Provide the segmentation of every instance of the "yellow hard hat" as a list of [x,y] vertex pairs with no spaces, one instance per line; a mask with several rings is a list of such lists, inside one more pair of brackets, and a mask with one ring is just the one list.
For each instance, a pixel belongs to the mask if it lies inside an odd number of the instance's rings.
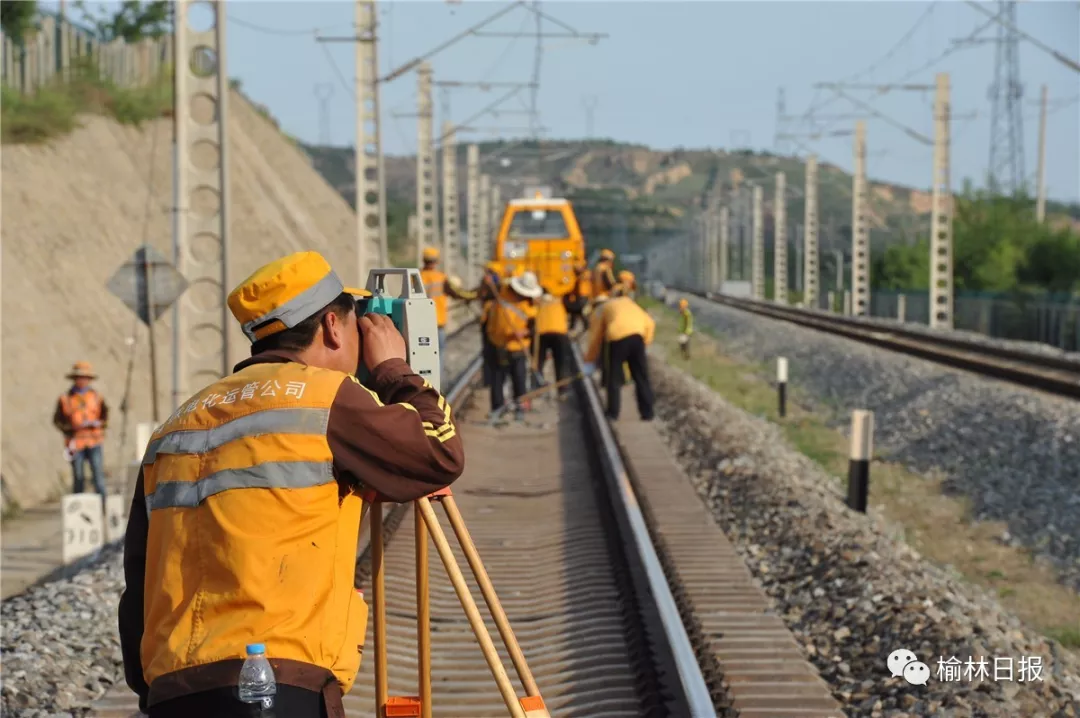
[[684,309],[688,308],[689,305],[688,300],[684,299],[680,299],[679,301],[679,305],[680,309]]
[[630,271],[626,270],[621,270],[618,276],[620,282],[625,283],[632,283],[634,279],[634,275]]
[[85,361],[76,361],[71,370],[66,377],[71,379],[80,378],[84,378],[93,379],[97,377],[90,363]]
[[254,342],[296,325],[316,314],[343,293],[361,297],[371,296],[370,292],[363,289],[345,287],[324,257],[317,252],[307,251],[292,254],[270,263],[257,270],[230,293],[227,300],[228,306],[249,339]]
[[601,260],[614,260],[616,254],[611,250],[606,248],[601,250],[600,255]]
[[422,253],[422,257],[425,262],[438,261],[440,254],[438,249],[434,247],[425,247]]

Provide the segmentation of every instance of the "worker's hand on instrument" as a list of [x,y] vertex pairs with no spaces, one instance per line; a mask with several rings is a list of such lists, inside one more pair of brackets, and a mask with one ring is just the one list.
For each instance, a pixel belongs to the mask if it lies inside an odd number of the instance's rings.
[[361,358],[368,370],[372,371],[383,362],[387,360],[397,358],[405,360],[407,355],[405,340],[388,316],[379,314],[369,313],[358,318],[358,325],[361,338]]

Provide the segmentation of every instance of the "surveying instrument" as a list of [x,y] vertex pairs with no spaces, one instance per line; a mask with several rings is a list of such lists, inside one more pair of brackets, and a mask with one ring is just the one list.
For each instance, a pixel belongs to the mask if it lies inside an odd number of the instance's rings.
[[[364,494],[365,512],[370,514],[371,579],[374,626],[376,717],[381,718],[432,718],[432,709],[428,534],[433,541],[511,718],[551,718],[498,597],[456,504],[451,491],[448,487],[413,502],[415,538],[418,677],[418,696],[389,696],[387,653],[387,627],[383,527],[383,501],[372,493]],[[409,366],[441,392],[436,315],[433,301],[426,296],[419,269],[371,269],[365,287],[373,296],[357,300],[357,314],[376,313],[388,315],[405,339]],[[431,502],[442,504],[524,688],[525,697],[519,698],[504,667]],[[386,277],[400,276],[402,285],[397,297],[387,294]],[[362,381],[368,377],[362,362],[356,377]]]

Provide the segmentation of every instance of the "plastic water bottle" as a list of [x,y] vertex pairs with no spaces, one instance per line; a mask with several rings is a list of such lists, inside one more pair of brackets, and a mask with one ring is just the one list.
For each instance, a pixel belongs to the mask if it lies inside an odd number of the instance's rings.
[[240,672],[238,688],[240,701],[251,704],[260,704],[261,709],[268,711],[274,708],[274,698],[276,694],[276,680],[272,667],[265,655],[265,644],[247,644],[246,649],[247,656]]

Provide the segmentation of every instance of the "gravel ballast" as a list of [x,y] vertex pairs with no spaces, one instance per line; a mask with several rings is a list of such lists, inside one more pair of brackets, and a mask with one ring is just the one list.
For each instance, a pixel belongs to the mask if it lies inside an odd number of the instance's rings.
[[[1080,659],[1028,629],[980,589],[958,581],[891,536],[879,517],[859,515],[846,509],[836,483],[813,462],[786,445],[780,428],[731,406],[699,382],[653,358],[650,369],[657,395],[660,426],[676,457],[751,570],[775,602],[776,608],[851,716],[967,716],[1071,718],[1080,715]],[[931,668],[927,686],[911,686],[902,678],[892,678],[885,663],[890,652],[907,648]],[[972,680],[961,670],[960,681],[938,681],[938,660],[955,656],[962,664],[985,657],[991,681]],[[994,658],[1011,658],[1016,679],[1021,657],[1042,659],[1041,680],[994,682]]]
[[1027,547],[1056,566],[1065,584],[1080,591],[1080,486],[1077,478],[1080,465],[1080,402],[1031,390],[739,310],[689,296],[697,324],[716,332],[721,352],[746,361],[774,363],[779,355],[789,359],[789,390],[835,426],[847,429],[853,408],[874,411],[875,454],[924,474],[941,474],[945,490],[970,497],[974,519],[1005,521],[1009,530],[1001,539],[1013,545]]

